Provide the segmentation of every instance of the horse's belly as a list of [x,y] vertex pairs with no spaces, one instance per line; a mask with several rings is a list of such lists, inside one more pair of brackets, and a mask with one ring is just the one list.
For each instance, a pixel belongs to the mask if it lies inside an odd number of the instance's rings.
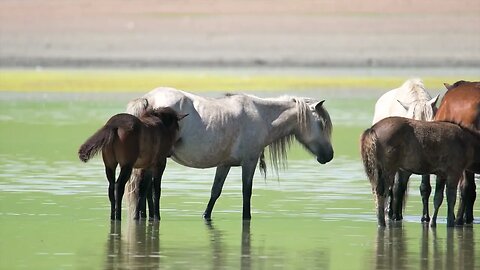
[[209,168],[216,167],[222,165],[234,166],[238,166],[241,164],[240,160],[229,156],[230,155],[219,154],[215,152],[205,153],[193,153],[190,151],[183,151],[179,149],[175,149],[175,151],[171,158],[176,162],[180,164],[188,167],[197,168]]

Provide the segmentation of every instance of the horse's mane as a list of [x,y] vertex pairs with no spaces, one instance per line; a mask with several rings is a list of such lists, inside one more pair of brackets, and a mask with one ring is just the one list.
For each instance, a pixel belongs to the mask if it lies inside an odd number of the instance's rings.
[[401,101],[408,102],[417,102],[421,101],[425,102],[431,99],[431,97],[427,91],[425,89],[424,84],[422,80],[418,78],[413,78],[408,80],[403,83],[400,89],[403,89],[406,94],[404,97],[407,99]]
[[151,108],[147,108],[139,118],[140,120],[148,126],[158,126],[160,125],[165,126],[165,121],[170,121],[174,119],[178,119],[178,114],[172,109],[168,107],[160,107],[155,109]]
[[402,100],[399,100],[413,107],[413,119],[422,119],[422,114],[426,120],[431,120],[434,116],[434,112],[431,106],[428,105],[428,101],[432,100],[430,95],[425,88],[422,80],[418,78],[413,78],[408,80],[403,83],[399,90],[403,91]]
[[[294,139],[295,135],[293,134],[288,134],[284,136],[277,139],[267,146],[269,154],[271,164],[276,172],[278,173],[279,167],[286,168],[287,166],[287,153]],[[267,99],[267,100],[278,101],[291,101],[295,102],[297,110],[297,120],[302,130],[308,128],[307,121],[309,116],[308,113],[310,109],[309,104],[317,101],[307,98],[296,97],[288,96],[282,96],[280,97]],[[319,113],[319,117],[325,120],[325,125],[327,132],[331,132],[332,124],[329,116],[327,112],[322,107],[323,111]],[[265,175],[266,170],[263,152],[260,158],[260,168]]]

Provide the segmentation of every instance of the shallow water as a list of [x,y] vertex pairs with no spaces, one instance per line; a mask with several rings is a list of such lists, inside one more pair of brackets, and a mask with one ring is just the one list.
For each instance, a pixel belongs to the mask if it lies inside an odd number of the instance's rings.
[[[419,177],[412,177],[404,222],[390,223],[386,229],[377,229],[373,199],[358,155],[358,139],[361,132],[370,124],[375,95],[370,92],[338,95],[330,93],[315,92],[301,94],[320,97],[324,94],[328,96],[326,104],[334,124],[334,136],[335,160],[325,165],[320,165],[297,145],[291,151],[287,169],[275,173],[271,171],[265,180],[258,172],[255,178],[252,205],[253,218],[251,222],[241,222],[241,193],[240,168],[233,168],[225,184],[224,190],[214,209],[212,223],[206,223],[200,218],[208,200],[214,169],[203,170],[186,168],[169,161],[162,183],[161,222],[130,222],[126,220],[127,212],[123,212],[124,220],[120,222],[109,222],[109,205],[106,193],[107,186],[100,158],[84,164],[77,160],[76,153],[77,147],[113,114],[122,111],[130,96],[75,96],[47,94],[41,95],[0,95],[0,245],[0,269],[30,268],[39,269],[128,269],[152,268],[173,269],[308,269],[388,269],[395,268],[418,269],[474,269],[480,267],[478,221],[472,226],[449,229],[445,226],[446,208],[441,208],[438,228],[431,229],[419,223],[421,207],[418,191]],[[476,206],[475,216],[479,217],[480,212]]]

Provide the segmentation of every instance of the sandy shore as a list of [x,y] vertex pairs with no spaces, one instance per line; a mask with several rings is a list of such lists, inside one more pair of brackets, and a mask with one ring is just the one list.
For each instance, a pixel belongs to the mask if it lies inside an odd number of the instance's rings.
[[236,1],[230,0],[124,1],[104,0],[100,1],[80,0],[73,1],[51,0],[42,1],[24,0],[2,0],[0,4],[0,67],[151,67],[155,68],[174,67],[324,67],[455,67],[480,68],[480,0],[438,1],[404,1],[396,0],[336,1],[278,0]]

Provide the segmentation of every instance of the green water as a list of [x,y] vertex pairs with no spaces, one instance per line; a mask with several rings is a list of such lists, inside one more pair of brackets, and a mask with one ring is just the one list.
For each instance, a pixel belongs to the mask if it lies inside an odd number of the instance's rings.
[[[201,170],[186,168],[169,161],[162,183],[161,222],[111,222],[109,218],[109,204],[106,192],[107,186],[100,158],[84,165],[75,156],[79,145],[112,115],[123,110],[127,101],[136,95],[9,94],[0,92],[0,269],[141,269],[150,268],[173,269],[418,269],[472,269],[480,267],[480,234],[477,230],[478,223],[468,227],[447,229],[445,225],[446,209],[442,208],[438,229],[425,228],[420,222],[421,203],[418,191],[419,177],[412,177],[404,222],[391,224],[385,229],[377,229],[373,199],[359,159],[358,140],[360,134],[370,123],[377,92],[357,92],[338,94],[331,92],[312,92],[301,94],[327,99],[326,104],[334,124],[334,161],[321,166],[298,145],[290,151],[288,168],[277,175],[272,172],[265,181],[257,172],[254,182],[251,222],[242,222],[240,168],[233,168],[225,184],[224,190],[214,209],[212,223],[206,224],[200,217],[208,200],[214,169]],[[476,206],[475,216],[479,218],[480,212]]]

